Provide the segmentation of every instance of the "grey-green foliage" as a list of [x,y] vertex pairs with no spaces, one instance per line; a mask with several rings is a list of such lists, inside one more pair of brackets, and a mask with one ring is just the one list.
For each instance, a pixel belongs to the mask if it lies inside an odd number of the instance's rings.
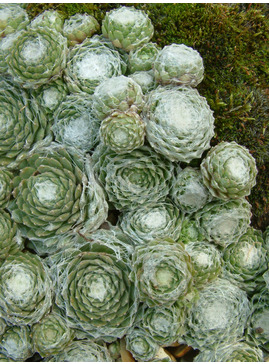
[[1,353],[5,355],[12,360],[21,362],[24,361],[32,356],[34,352],[32,342],[31,331],[30,327],[25,325],[19,326],[13,326],[7,327],[4,333],[1,338],[0,345],[0,349]]
[[247,337],[250,342],[262,348],[268,352],[269,348],[269,290],[265,288],[260,291],[261,292],[256,292],[252,297],[251,301],[252,305],[252,312],[248,323],[247,330]]
[[252,188],[256,183],[257,168],[256,165],[255,160],[250,153],[247,148],[238,144],[235,142],[222,142],[210,149],[206,156],[201,163],[201,171],[203,178],[205,184],[213,196],[225,200],[245,197],[250,194]]
[[103,37],[95,35],[91,38],[87,38],[80,44],[78,44],[69,50],[67,65],[64,71],[64,75],[70,92],[78,92],[83,91],[92,94],[97,86],[103,81],[112,77],[121,75],[125,73],[127,66],[125,59],[115,48],[112,43],[104,39]]
[[11,195],[13,188],[13,182],[14,174],[10,171],[4,168],[0,168],[0,208],[5,208],[7,205],[11,197]]
[[202,349],[202,350],[194,359],[195,362],[263,362],[263,354],[261,350],[257,347],[250,345],[247,342],[241,341],[239,342],[234,342],[222,344],[219,345],[213,350]]
[[54,114],[54,123],[52,127],[52,130],[55,136],[56,141],[65,145],[73,147],[85,152],[90,151],[97,143],[99,139],[99,132],[100,122],[94,115],[92,111],[92,96],[84,92],[80,92],[75,94],[67,95],[62,101]]
[[224,275],[235,282],[239,287],[245,290],[249,293],[252,293],[259,290],[264,285],[263,274],[266,270],[268,266],[267,250],[263,246],[264,244],[261,231],[256,230],[249,227],[245,234],[242,235],[236,243],[233,243],[226,247],[223,253],[223,257],[225,264]]
[[151,361],[156,355],[158,351],[159,347],[159,346],[151,336],[143,330],[139,328],[135,327],[128,333],[127,334],[125,338],[126,342],[126,349],[131,352],[132,356],[138,361]]
[[192,290],[193,276],[193,266],[183,244],[179,242],[176,242],[169,238],[164,238],[151,241],[147,244],[136,246],[132,259],[133,263],[133,269],[131,277],[136,283],[141,301],[146,303],[150,307],[154,307],[158,306],[169,307],[179,299],[183,300],[185,295]]
[[76,13],[69,18],[65,20],[63,28],[63,32],[64,36],[68,39],[69,46],[73,46],[77,44],[82,42],[85,38],[90,37],[100,29],[100,25],[94,17],[88,14],[84,14]]
[[7,57],[12,47],[13,42],[20,36],[21,32],[22,31],[18,31],[11,33],[6,36],[5,37],[0,39],[0,73],[5,74],[9,73],[8,72],[8,70]]
[[27,252],[18,252],[18,253],[7,256],[5,260],[1,262],[0,271],[0,315],[5,318],[9,325],[30,325],[40,320],[50,309],[52,298],[52,287],[47,266],[43,262],[37,255]]
[[139,115],[135,111],[131,110],[130,111],[122,112],[115,111],[101,122],[100,131],[100,138],[103,143],[114,151],[120,154],[127,153],[132,151],[142,146],[143,146],[145,137],[145,125],[143,121]]
[[34,147],[38,148],[42,145],[50,142],[52,138],[49,130],[50,126],[43,111],[41,109],[34,98],[9,79],[5,78],[0,78],[0,103],[1,123],[0,146],[0,166],[8,166],[11,168],[16,168],[20,160],[27,158],[28,152]]
[[191,213],[195,212],[200,209],[208,202],[212,199],[210,194],[203,182],[202,177],[200,170],[191,167],[187,167],[182,170],[179,166],[176,170],[172,185],[171,192],[171,197],[173,201],[178,207],[182,211],[186,213]]
[[149,42],[134,50],[130,51],[128,61],[128,69],[130,73],[134,73],[140,71],[147,71],[152,70],[153,65],[156,58],[160,50],[160,49],[156,43]]
[[1,38],[2,38],[16,31],[26,28],[30,21],[26,10],[22,8],[19,4],[0,4],[0,32]]
[[41,13],[32,20],[29,26],[30,28],[34,29],[40,27],[46,27],[57,32],[58,32],[62,33],[63,31],[64,19],[62,14],[55,10],[47,10]]
[[220,246],[225,247],[232,243],[237,242],[240,236],[245,233],[250,224],[251,212],[251,205],[244,199],[222,201],[220,200],[207,203],[204,207],[195,214],[195,218],[202,233],[208,241],[212,241]]
[[134,150],[130,153],[123,154],[119,155],[103,145],[99,143],[92,156],[92,161],[94,165],[94,170],[98,176],[100,182],[106,191],[109,201],[119,210],[125,210],[137,207],[145,204],[145,202],[156,202],[165,200],[169,192],[173,169],[172,163],[154,152],[147,145]]
[[96,116],[101,120],[110,115],[114,111],[127,111],[131,106],[139,112],[142,110],[143,104],[143,94],[141,88],[135,81],[128,77],[121,75],[122,76],[112,77],[105,80],[97,86],[94,92],[93,99],[93,111]]
[[50,81],[59,77],[66,65],[67,49],[67,40],[61,33],[46,27],[38,27],[33,29],[29,28],[21,33],[12,44],[7,59],[8,67],[8,71],[17,83],[22,84],[24,88],[36,88]]
[[201,231],[201,230],[198,223],[193,216],[188,215],[184,215],[181,227],[180,240],[184,243],[186,243],[194,241],[201,241],[205,240],[205,238]]
[[2,210],[0,210],[0,257],[1,259],[5,259],[9,254],[13,254],[23,249],[23,240],[20,232],[17,225],[11,217],[6,211]]
[[214,119],[212,110],[209,107],[205,98],[199,95],[198,91],[189,87],[183,87],[159,86],[148,94],[145,106],[143,110],[143,114],[146,124],[146,133],[148,142],[155,151],[165,156],[172,161],[180,161],[188,163],[193,159],[201,157],[202,153],[210,147],[210,141],[214,134]]
[[110,11],[106,13],[105,17],[102,23],[102,31],[103,35],[109,39],[115,46],[123,49],[128,52],[132,50],[136,49],[146,43],[152,38],[154,31],[151,21],[146,13],[133,7],[126,7],[122,6],[122,7]]
[[132,79],[137,83],[139,84],[141,88],[144,95],[148,94],[151,91],[157,87],[157,84],[154,77],[153,71],[139,71],[128,75],[130,76],[127,76]]
[[195,270],[194,277],[194,283],[196,287],[202,287],[214,280],[220,276],[222,272],[223,260],[220,252],[215,245],[204,241],[190,241],[185,244],[185,248],[187,252],[190,256]]
[[220,343],[227,343],[235,341],[241,338],[251,312],[250,306],[246,292],[242,291],[239,287],[233,284],[228,280],[219,278],[205,286],[199,293],[199,298],[192,306],[188,314],[185,340],[188,345],[201,350],[208,348],[213,349]]
[[146,244],[152,240],[159,238],[169,237],[175,240],[179,238],[181,230],[182,218],[179,209],[168,200],[163,202],[150,203],[146,203],[142,206],[130,210],[122,213],[119,218],[119,225],[122,229],[134,242],[137,245]]
[[60,313],[58,309],[54,308],[49,314],[45,316],[37,323],[33,325],[32,330],[33,345],[36,352],[38,352],[42,357],[46,357],[50,355],[54,355],[62,353],[65,349],[71,342],[74,338],[75,334],[74,330],[68,327],[66,320]]
[[204,71],[203,60],[198,51],[194,50],[194,49],[183,44],[174,44],[165,46],[158,54],[153,65],[154,72],[155,78],[158,82],[164,85],[168,84],[181,85],[196,87],[203,79],[204,75]]
[[269,252],[269,225],[268,225],[265,230],[263,235],[265,246],[265,247]]

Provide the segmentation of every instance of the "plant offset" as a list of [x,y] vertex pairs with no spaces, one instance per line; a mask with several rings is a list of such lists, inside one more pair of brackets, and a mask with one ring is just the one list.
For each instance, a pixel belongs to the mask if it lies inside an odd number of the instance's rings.
[[[253,190],[265,180],[268,146],[265,116],[266,108],[263,79],[254,67],[248,69],[250,89],[242,82],[242,94],[209,93],[217,80],[207,68],[212,50],[209,43],[205,58],[187,39],[174,36],[160,37],[164,30],[158,25],[154,36],[154,14],[162,21],[160,4],[129,6],[102,4],[54,4],[54,9],[45,4],[29,4],[26,9],[17,4],[0,4],[0,95],[1,103],[0,131],[0,357],[1,361],[179,361],[267,361],[269,354],[269,271],[268,267],[269,231],[266,209],[268,186],[262,189],[265,204],[253,204]],[[256,150],[224,133],[235,118],[246,132],[252,119],[251,108],[259,115],[258,125],[262,125],[264,135]],[[212,21],[208,5],[170,4],[162,6],[168,17],[171,8],[175,15],[174,25],[180,20],[179,9],[196,16],[203,7],[208,21]],[[236,16],[237,6],[211,5],[211,14]],[[251,11],[260,21],[261,28],[266,26],[261,17],[263,7],[238,13],[241,20]],[[267,72],[259,54],[260,73]],[[236,59],[229,65],[232,78],[232,69],[238,64]],[[257,87],[252,86],[256,74]],[[35,15],[31,21],[28,14]]]

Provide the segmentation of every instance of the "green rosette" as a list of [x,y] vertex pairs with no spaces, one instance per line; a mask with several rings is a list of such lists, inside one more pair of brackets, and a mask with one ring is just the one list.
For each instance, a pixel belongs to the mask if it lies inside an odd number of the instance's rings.
[[97,175],[100,182],[106,191],[109,200],[119,211],[138,207],[146,203],[157,202],[165,200],[170,190],[170,181],[172,177],[173,170],[173,166],[171,162],[164,159],[153,151],[149,147],[145,146],[136,149],[129,153],[119,155],[100,143],[92,155],[92,161],[94,170]]
[[183,170],[179,167],[178,167],[175,174],[172,185],[171,192],[171,198],[180,210],[186,213],[190,214],[195,212],[199,210],[204,207],[204,205],[212,199],[211,195],[206,187],[203,182],[202,177],[200,170],[195,168],[189,167],[184,168]]
[[64,36],[68,39],[69,46],[73,46],[84,41],[85,38],[90,37],[100,29],[100,26],[97,20],[92,16],[88,14],[82,14],[78,13],[71,16],[70,18],[65,20],[63,28],[63,32]]
[[63,17],[58,11],[54,10],[47,10],[41,13],[32,20],[29,26],[30,28],[34,29],[40,27],[46,27],[57,32],[63,33],[64,18]]
[[50,126],[46,119],[45,115],[38,105],[35,99],[18,87],[18,85],[11,83],[9,79],[0,79],[0,109],[1,113],[0,156],[0,166],[6,166],[13,169],[17,167],[20,160],[26,158],[30,150],[34,147],[38,148],[44,144],[51,142],[51,133],[49,130]]
[[141,71],[148,71],[152,70],[154,62],[156,58],[159,53],[160,49],[156,43],[149,42],[138,48],[134,50],[130,51],[129,55],[128,64],[128,68],[130,73],[133,73]]
[[236,199],[238,200],[220,201],[220,200],[207,203],[204,207],[195,214],[195,218],[202,233],[208,241],[212,241],[218,245],[225,247],[232,243],[237,242],[241,236],[246,232],[250,224],[251,212],[251,205],[244,199]]
[[57,109],[54,114],[54,122],[52,129],[56,141],[70,147],[77,148],[83,153],[88,152],[99,142],[99,132],[100,122],[94,115],[92,111],[92,96],[84,92],[80,92],[75,94],[67,95],[63,100]]
[[45,357],[62,353],[65,349],[72,341],[75,335],[74,330],[68,327],[66,320],[60,313],[58,309],[54,307],[51,312],[45,316],[37,323],[33,325],[32,330],[32,334],[33,346],[36,352],[37,352],[42,356],[40,357]]
[[133,7],[120,7],[120,8],[112,10],[106,13],[105,17],[102,23],[102,31],[103,35],[109,39],[116,47],[121,48],[128,52],[137,48],[148,42],[152,37],[154,32],[154,28],[149,18],[146,13]]
[[249,195],[253,186],[256,184],[256,180],[257,170],[255,160],[249,152],[248,149],[234,142],[222,142],[210,149],[206,156],[201,163],[201,171],[205,185],[206,185],[212,195],[220,199],[225,200],[241,198]]
[[132,356],[138,361],[144,362],[147,361],[152,361],[157,354],[159,347],[159,345],[155,342],[153,338],[143,330],[139,328],[133,328],[126,336],[125,338],[126,342],[126,349],[131,352]]
[[173,44],[165,46],[159,53],[156,58],[153,66],[155,78],[157,82],[166,85],[166,84],[181,85],[196,87],[203,79],[204,75],[204,71],[203,60],[198,51],[194,50],[194,49],[183,44],[177,44],[173,43]]
[[20,30],[26,28],[30,21],[26,10],[21,7],[20,4],[0,4],[0,32],[1,38],[3,38],[8,35]]
[[157,87],[157,84],[155,80],[154,75],[152,71],[139,71],[129,75],[128,77],[132,79],[138,84],[139,84],[141,88],[144,95],[148,94],[151,91]]
[[96,87],[93,97],[93,111],[96,116],[101,120],[110,115],[114,111],[119,111],[123,112],[128,111],[131,106],[135,111],[140,112],[143,106],[143,94],[140,86],[134,81],[130,78],[122,75],[121,76],[113,77],[109,79],[103,81],[100,85]]
[[198,223],[194,218],[192,215],[184,215],[181,227],[181,231],[179,239],[184,243],[186,243],[196,241],[204,241],[205,239],[204,235],[201,232],[201,230]]
[[7,58],[8,67],[8,71],[14,79],[17,82],[25,88],[36,88],[60,76],[62,71],[66,67],[67,45],[67,40],[58,32],[46,27],[38,27],[36,28],[27,30],[22,32],[18,38],[13,43]]
[[89,230],[98,228],[104,221],[107,215],[107,206],[102,189],[96,182],[91,173],[91,170],[86,168],[83,157],[74,150],[68,150],[60,145],[53,144],[51,146],[32,154],[29,159],[21,164],[20,173],[14,180],[14,184],[15,188],[13,193],[15,198],[9,206],[13,219],[19,224],[24,235],[31,239],[40,239],[52,237],[58,234],[62,234],[75,229],[89,228]]
[[152,241],[145,245],[137,246],[132,257],[133,265],[132,278],[135,282],[138,288],[140,300],[145,303],[150,307],[156,307],[158,306],[169,307],[179,299],[183,300],[187,294],[191,292],[193,280],[193,266],[189,256],[185,250],[183,243],[176,242],[169,238],[165,238]]
[[186,344],[196,349],[202,350],[207,349],[211,350],[216,348],[219,343],[229,343],[239,340],[243,335],[249,317],[251,312],[250,305],[246,292],[242,291],[239,287],[233,284],[228,280],[220,278],[206,285],[199,293],[199,299],[191,306],[187,319],[186,333],[184,337]]
[[0,210],[0,259],[5,259],[8,255],[13,254],[23,249],[23,240],[21,236],[21,234],[16,223],[12,220],[10,215],[4,210]]
[[140,117],[136,112],[130,110],[125,112],[118,112],[116,111],[102,121],[100,128],[100,138],[103,143],[112,150],[120,154],[131,152],[136,149],[144,145],[145,131],[145,125],[143,121]]
[[80,44],[78,44],[69,50],[67,65],[65,69],[64,74],[70,92],[78,92],[83,91],[92,94],[97,86],[103,81],[110,78],[124,74],[127,67],[125,59],[114,47],[111,42],[105,40],[103,37],[95,35],[91,38],[87,38]]
[[143,117],[146,123],[146,134],[148,142],[155,151],[163,155],[172,161],[184,162],[188,163],[194,159],[200,158],[205,150],[209,149],[211,139],[214,135],[214,121],[213,112],[209,107],[205,98],[199,95],[198,91],[189,87],[174,87],[168,86],[164,87],[160,86],[148,94],[143,113]]
[[168,200],[163,202],[150,203],[146,203],[142,206],[122,213],[119,218],[119,225],[121,228],[133,241],[137,245],[147,244],[152,240],[160,238],[161,239],[168,236],[174,240],[178,240],[181,233],[182,218],[179,209],[170,202],[172,201]]
[[32,356],[34,352],[32,342],[31,334],[31,330],[29,326],[24,325],[20,326],[14,326],[8,327],[1,338],[0,349],[1,353],[5,355],[9,358],[15,361],[20,362],[26,361],[28,359]]
[[264,284],[263,275],[268,268],[267,250],[263,246],[264,244],[261,232],[252,228],[248,228],[247,232],[241,236],[237,242],[231,244],[223,250],[224,268],[224,275],[229,279],[234,281],[241,289],[245,290],[250,294],[256,291],[259,291]]
[[52,286],[47,267],[38,256],[28,252],[25,253],[19,252],[15,254],[7,256],[5,260],[1,262],[0,271],[0,316],[5,318],[6,322],[10,325],[30,325],[39,321],[50,309],[52,298]]
[[21,33],[21,31],[16,31],[16,32],[9,34],[3,38],[0,38],[0,73],[5,74],[9,73],[8,72],[8,70],[7,57],[14,42],[19,36]]

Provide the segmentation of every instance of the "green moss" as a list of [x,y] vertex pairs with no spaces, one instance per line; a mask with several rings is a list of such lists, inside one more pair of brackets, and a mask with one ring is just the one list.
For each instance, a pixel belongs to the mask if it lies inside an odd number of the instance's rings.
[[268,56],[268,46],[269,28],[268,9],[265,4],[190,4],[186,3],[164,4],[159,3],[145,4],[93,4],[67,3],[65,4],[28,4],[27,9],[32,17],[47,9],[56,9],[67,17],[79,12],[95,16],[100,23],[107,11],[123,5],[134,6],[147,12],[153,23],[155,30],[155,34],[153,40],[161,46],[173,43],[183,43],[198,50],[203,58],[205,67],[205,77],[203,81],[198,87],[199,92],[206,97],[214,112],[215,120],[215,138],[211,141],[213,145],[223,140],[228,141],[234,140],[248,148],[256,159],[259,172],[256,185],[248,199],[253,206],[253,226],[263,230],[269,223],[269,197],[268,174],[269,163],[268,96],[269,75]]

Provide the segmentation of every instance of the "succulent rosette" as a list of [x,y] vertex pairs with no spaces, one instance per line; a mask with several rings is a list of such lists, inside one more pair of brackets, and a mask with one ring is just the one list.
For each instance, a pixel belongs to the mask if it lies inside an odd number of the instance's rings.
[[180,240],[184,243],[186,243],[194,241],[203,241],[206,239],[205,238],[201,232],[201,230],[199,227],[198,223],[195,219],[193,215],[184,215],[183,220],[181,225]]
[[154,340],[158,345],[163,346],[170,346],[178,341],[183,341],[182,337],[185,332],[185,324],[186,316],[185,307],[176,301],[171,307],[145,307],[142,315],[141,320],[138,324],[141,328],[145,330]]
[[83,92],[79,92],[79,93],[68,95],[64,98],[54,114],[54,122],[52,129],[56,141],[70,147],[77,148],[83,152],[90,151],[97,143],[99,139],[99,132],[100,122],[94,115],[92,111],[92,96]]
[[204,241],[195,241],[191,242],[187,242],[185,245],[185,249],[189,255],[193,264],[194,270],[195,271],[193,275],[194,281],[195,286],[200,288],[204,286],[210,282],[216,279],[221,275],[222,271],[223,264],[223,260],[220,252],[215,245]]
[[104,80],[100,85],[96,87],[93,97],[93,111],[96,116],[101,120],[110,115],[114,111],[127,111],[132,106],[133,110],[141,111],[143,106],[143,94],[141,88],[135,81],[128,77],[122,75],[120,76],[114,77]]
[[67,47],[67,39],[58,32],[46,27],[37,27],[37,28],[25,30],[20,35],[13,43],[7,58],[8,67],[8,71],[16,82],[23,85],[24,88],[36,88],[60,76],[62,71],[66,65]]
[[34,29],[40,27],[46,27],[61,33],[63,32],[64,19],[63,17],[58,11],[54,10],[46,10],[34,18],[31,22],[29,26],[30,28]]
[[132,325],[134,321],[137,310],[137,301],[134,283],[129,279],[130,269],[130,263],[119,257],[114,249],[101,243],[97,244],[88,244],[83,248],[75,250],[65,258],[59,258],[60,265],[56,272],[58,271],[56,295],[56,303],[65,314],[68,321],[69,326],[85,332],[85,335],[98,339],[103,339],[107,342],[112,342],[118,338],[123,337]]
[[27,157],[28,152],[34,147],[39,147],[44,143],[49,143],[51,140],[51,134],[49,130],[49,124],[46,119],[45,115],[38,105],[34,98],[30,97],[30,95],[22,90],[16,85],[11,83],[9,79],[0,79],[0,101],[1,123],[0,146],[0,166],[8,166],[11,168],[16,168],[19,161]]
[[198,91],[189,87],[165,87],[159,86],[147,95],[147,100],[143,112],[146,124],[146,133],[148,142],[155,151],[165,156],[172,161],[180,161],[188,163],[195,158],[200,158],[203,152],[210,148],[210,141],[214,134],[214,119],[212,110],[209,107],[205,98],[199,95]]
[[145,95],[157,87],[157,84],[154,77],[153,71],[139,71],[129,75],[128,77],[132,79],[137,83],[139,84],[141,88],[144,95]]
[[28,252],[25,253],[19,252],[18,253],[7,256],[5,260],[1,262],[0,271],[0,316],[5,318],[6,322],[10,325],[30,325],[40,320],[50,309],[52,298],[52,287],[47,266],[42,261],[38,256]]
[[[3,38],[0,38],[0,73],[5,74],[9,73],[8,72],[8,70],[7,57],[12,47],[13,42],[18,38],[21,33],[21,31],[17,31],[9,34]],[[0,13],[1,15],[1,11]]]
[[269,352],[269,329],[268,325],[269,319],[269,292],[266,288],[256,293],[252,297],[251,301],[252,305],[252,312],[248,322],[247,331],[247,338],[249,342]]
[[268,263],[267,250],[263,246],[264,243],[261,232],[252,228],[248,228],[247,232],[241,236],[237,242],[233,243],[226,247],[223,253],[223,257],[225,265],[224,275],[235,282],[240,287],[250,293],[257,291],[264,285],[263,274],[268,269]]
[[151,361],[157,354],[159,347],[159,346],[152,337],[143,330],[139,328],[133,328],[126,336],[125,338],[126,342],[126,349],[131,352],[132,356],[138,361],[142,361],[143,362],[147,361]]
[[170,189],[170,181],[172,177],[173,170],[173,166],[171,162],[164,159],[146,146],[136,149],[129,153],[119,155],[103,145],[99,143],[92,156],[93,168],[106,192],[109,200],[118,210],[125,210],[144,205],[147,202],[158,202],[166,199]]
[[246,232],[250,224],[251,212],[251,205],[244,199],[236,199],[238,200],[220,201],[220,200],[207,203],[204,207],[195,214],[195,218],[202,233],[208,241],[212,241],[220,246],[225,247],[232,243],[237,242],[241,236]]
[[203,182],[202,177],[200,170],[195,168],[189,167],[184,168],[183,171],[179,166],[176,170],[175,176],[173,180],[171,191],[171,198],[181,211],[188,213],[193,213],[197,211],[202,208],[205,204],[211,200],[211,195],[206,187]]
[[233,284],[228,280],[220,278],[206,285],[199,293],[199,298],[191,307],[187,317],[187,323],[185,340],[188,345],[200,350],[209,349],[214,349],[220,343],[227,343],[236,341],[242,337],[246,324],[251,312],[250,306],[246,292],[242,291],[239,287]]
[[153,66],[155,78],[158,82],[165,85],[166,84],[183,85],[195,87],[203,80],[204,72],[203,60],[198,51],[194,50],[194,49],[183,44],[174,44],[165,46],[159,53],[156,58]]
[[13,33],[16,31],[26,28],[30,21],[26,10],[22,8],[19,4],[0,4],[0,32],[1,38],[3,38],[9,34]]
[[49,361],[56,362],[111,362],[112,359],[108,350],[105,344],[96,343],[90,340],[84,340],[74,341],[69,345],[61,352],[58,354],[53,356]]
[[71,343],[75,335],[75,331],[68,327],[66,320],[55,307],[50,313],[45,316],[38,322],[33,325],[32,330],[32,334],[33,346],[36,352],[37,352],[43,357],[59,354]]
[[20,224],[23,234],[29,238],[41,239],[51,237],[58,234],[62,234],[72,230],[81,228],[96,229],[103,223],[107,216],[107,205],[105,201],[104,194],[101,188],[90,173],[92,172],[86,169],[83,158],[73,150],[68,150],[60,145],[52,145],[42,150],[32,153],[28,160],[23,162],[20,166],[20,174],[14,180],[14,184],[15,188],[13,193],[15,198],[9,206],[13,219]]
[[23,240],[21,236],[21,234],[16,223],[12,220],[10,215],[5,211],[4,210],[0,210],[0,259],[5,259],[8,255],[13,254],[23,249]]
[[135,281],[139,291],[140,300],[145,303],[150,307],[154,307],[158,306],[169,307],[179,299],[183,299],[185,295],[191,291],[193,280],[193,267],[189,256],[185,250],[183,243],[176,242],[169,238],[154,240],[145,245],[136,246],[133,256],[133,266],[132,277]]
[[155,239],[168,237],[168,236],[174,240],[178,240],[181,230],[182,218],[179,209],[168,200],[163,202],[150,203],[146,203],[142,206],[136,208],[122,213],[119,218],[119,225],[124,232],[132,239],[135,244],[139,245],[146,244]]
[[145,125],[143,121],[139,115],[135,112],[130,110],[125,112],[118,112],[116,111],[102,121],[100,128],[100,138],[103,143],[111,149],[119,154],[131,152],[136,149],[144,145],[145,131]]
[[262,351],[258,348],[248,344],[247,342],[242,341],[235,343],[236,342],[222,344],[218,345],[215,350],[202,350],[194,359],[195,362],[263,362],[263,355]]
[[124,59],[111,43],[100,36],[95,35],[91,38],[86,38],[82,43],[75,46],[69,51],[67,63],[64,74],[65,74],[65,79],[71,92],[78,92],[83,91],[92,94],[97,86],[106,79],[121,75],[126,72],[127,65]]
[[20,326],[14,326],[8,327],[1,338],[0,349],[1,353],[5,355],[9,358],[15,361],[20,362],[25,361],[30,358],[33,354],[34,350],[32,344],[31,331],[29,327],[25,325]]
[[255,160],[246,148],[234,142],[222,142],[210,149],[206,156],[201,163],[201,171],[203,178],[205,184],[213,196],[224,200],[240,198],[249,195],[252,187],[256,184],[256,180],[257,170]]
[[70,18],[65,20],[63,27],[63,32],[64,36],[68,39],[69,46],[73,46],[84,41],[85,38],[90,37],[100,29],[100,25],[94,17],[88,14],[82,14],[78,13],[71,16]]
[[120,7],[120,8],[112,10],[106,13],[105,17],[102,23],[102,31],[103,35],[109,39],[116,47],[121,48],[128,52],[138,48],[149,41],[152,37],[154,32],[154,28],[149,18],[146,13],[133,7]]
[[130,51],[129,56],[128,68],[131,74],[140,71],[147,71],[152,70],[153,65],[156,58],[160,50],[160,49],[156,43],[149,42],[134,50]]

